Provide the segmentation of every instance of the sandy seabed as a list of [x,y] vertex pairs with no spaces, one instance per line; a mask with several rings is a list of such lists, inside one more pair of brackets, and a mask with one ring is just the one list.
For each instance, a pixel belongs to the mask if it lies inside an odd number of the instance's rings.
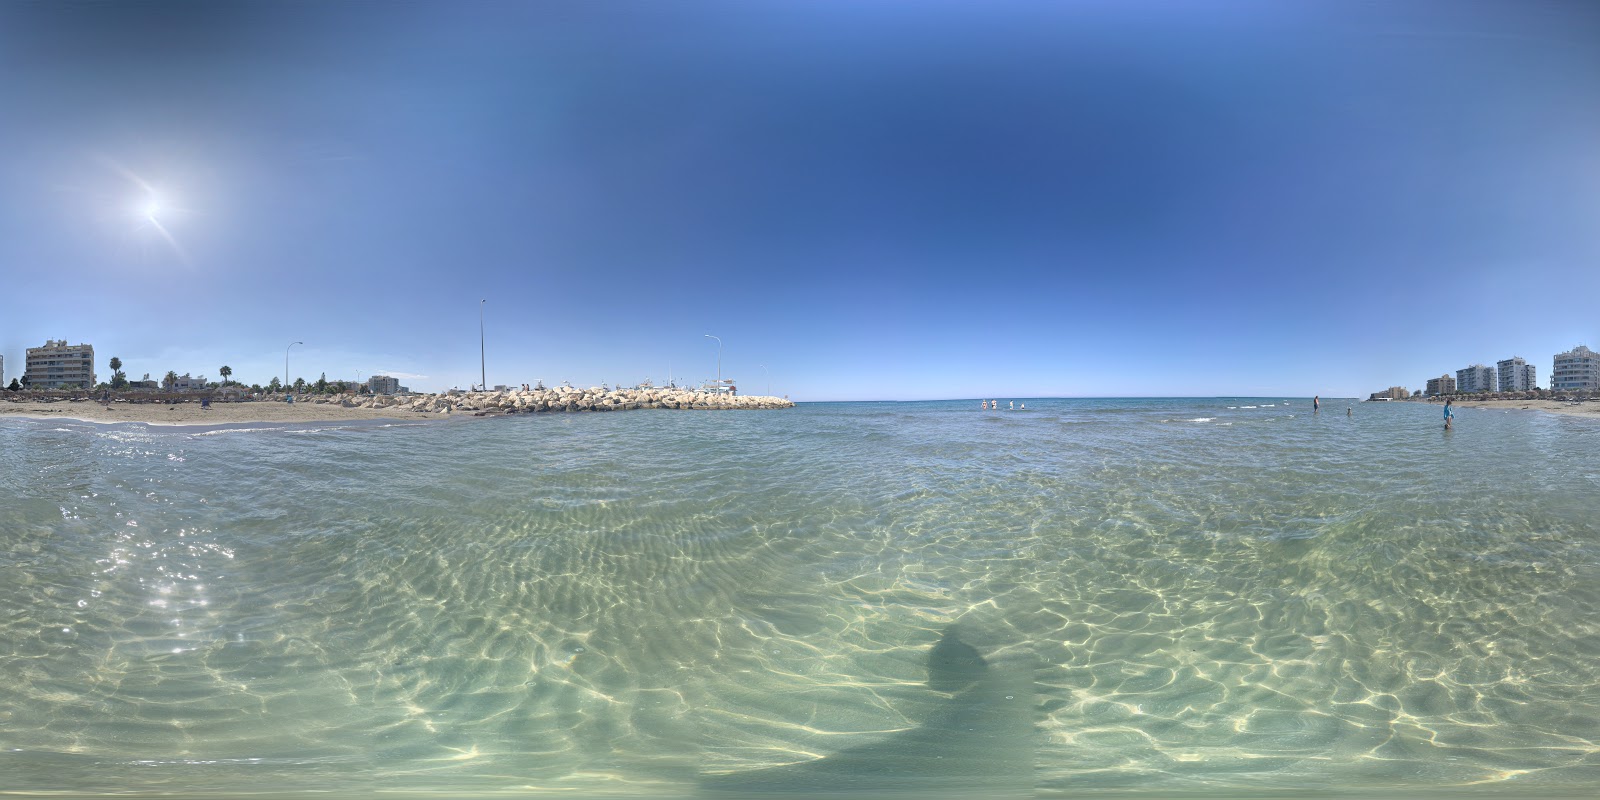
[[41,419],[74,419],[98,423],[135,422],[156,425],[217,425],[264,422],[271,423],[294,423],[344,420],[393,419],[419,420],[439,416],[392,409],[349,408],[335,403],[233,402],[213,402],[209,408],[202,408],[199,402],[186,402],[177,404],[113,402],[108,406],[92,401],[70,401],[40,402],[0,402],[0,416],[14,416]]

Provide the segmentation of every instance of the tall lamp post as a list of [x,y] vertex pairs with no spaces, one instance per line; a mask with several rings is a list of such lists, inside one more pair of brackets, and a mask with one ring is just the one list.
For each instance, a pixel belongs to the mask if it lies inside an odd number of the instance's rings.
[[303,342],[298,341],[290,343],[286,348],[285,363],[285,370],[284,389],[286,393],[289,391],[289,368],[288,364],[289,352],[292,347],[299,344],[303,344]]
[[721,356],[722,343],[719,337],[708,334],[706,334],[705,338],[712,338],[716,340],[718,344],[717,367],[717,380],[720,385],[721,382],[720,358]]
[[772,396],[771,390],[770,377],[770,372],[767,367],[763,364],[758,366],[763,369],[765,374],[767,378],[767,382],[768,396]]
[[480,300],[480,367],[481,371],[480,378],[480,391],[487,391],[486,378],[485,344],[484,333],[484,314],[483,310],[487,298]]

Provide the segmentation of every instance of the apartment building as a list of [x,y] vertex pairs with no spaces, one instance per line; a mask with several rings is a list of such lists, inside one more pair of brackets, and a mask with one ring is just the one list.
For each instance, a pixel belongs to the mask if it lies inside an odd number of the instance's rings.
[[26,349],[25,375],[28,379],[30,388],[92,388],[96,382],[93,363],[94,359],[93,346],[86,344],[68,345],[66,340],[48,340],[43,347]]
[[1425,395],[1430,396],[1437,396],[1443,394],[1448,394],[1456,392],[1456,379],[1448,374],[1444,374],[1437,378],[1428,379],[1426,384]]
[[1478,363],[1456,371],[1457,391],[1464,393],[1471,392],[1496,392],[1496,369]]
[[1551,389],[1556,390],[1600,390],[1600,354],[1595,353],[1585,346],[1579,345],[1572,350],[1555,356],[1551,379]]
[[1497,362],[1499,391],[1505,392],[1516,391],[1525,391],[1537,388],[1534,366],[1526,363],[1524,359],[1519,356]]
[[370,392],[376,394],[389,395],[398,393],[400,389],[397,378],[380,375],[374,375],[366,382]]

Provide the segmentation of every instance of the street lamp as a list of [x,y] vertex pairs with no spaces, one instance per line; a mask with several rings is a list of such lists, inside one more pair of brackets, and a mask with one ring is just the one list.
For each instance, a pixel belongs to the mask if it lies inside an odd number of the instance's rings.
[[763,369],[765,373],[767,378],[767,382],[768,396],[772,396],[771,390],[770,379],[770,372],[765,365],[757,365]]
[[483,309],[487,298],[480,300],[480,367],[481,371],[480,378],[480,391],[487,391],[486,380],[484,325]]
[[722,343],[719,337],[708,334],[704,337],[715,339],[718,343],[717,370],[717,380],[720,385],[721,382],[721,376],[720,363]]
[[289,352],[292,347],[299,344],[303,344],[303,342],[298,341],[290,343],[286,348],[285,363],[285,370],[284,389],[287,394],[289,387],[289,369],[288,362]]

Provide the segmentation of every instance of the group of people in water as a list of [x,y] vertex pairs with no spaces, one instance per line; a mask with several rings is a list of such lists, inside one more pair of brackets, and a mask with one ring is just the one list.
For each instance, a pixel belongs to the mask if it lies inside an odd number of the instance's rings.
[[[982,410],[999,410],[998,400],[982,400]],[[1007,410],[1026,410],[1025,402],[1019,405],[1016,401],[1008,401],[1009,407]]]

